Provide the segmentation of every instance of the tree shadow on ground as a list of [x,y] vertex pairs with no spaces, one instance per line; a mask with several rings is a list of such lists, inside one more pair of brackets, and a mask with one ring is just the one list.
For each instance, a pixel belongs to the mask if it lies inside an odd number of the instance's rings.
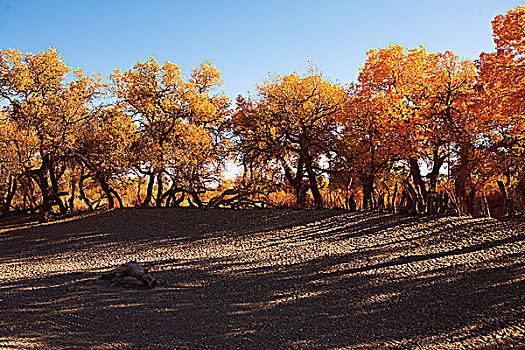
[[248,235],[258,232],[279,230],[338,216],[346,211],[340,210],[324,210],[313,213],[306,210],[230,210],[220,209],[202,210],[165,208],[157,209],[147,209],[129,208],[118,210],[88,213],[60,221],[41,224],[32,224],[28,226],[3,228],[0,221],[0,253],[8,248],[10,252],[0,255],[0,262],[16,261],[25,258],[52,256],[58,252],[84,250],[94,247],[110,247],[119,244],[124,240],[135,243],[154,243],[158,245],[163,240],[170,244],[193,242],[227,236],[231,238]]
[[[522,253],[503,253],[490,258],[468,261],[459,257],[480,257],[490,250],[523,243],[525,236],[519,232],[499,238],[455,248],[444,248],[423,254],[400,248],[401,244],[451,234],[447,230],[464,228],[468,223],[445,227],[431,218],[394,217],[363,213],[343,216],[327,216],[308,226],[302,225],[261,243],[260,249],[293,241],[322,239],[334,242],[375,235],[387,231],[397,232],[402,225],[412,227],[424,223],[428,229],[403,236],[392,236],[389,243],[384,241],[348,253],[320,256],[289,264],[273,262],[257,264],[237,256],[221,256],[189,260],[177,259],[159,259],[151,263],[154,275],[162,283],[155,289],[138,288],[132,281],[122,288],[97,279],[97,271],[64,273],[0,281],[0,345],[6,348],[38,347],[60,349],[139,348],[143,349],[186,348],[278,349],[284,348],[335,349],[345,348],[376,349],[442,348],[468,345],[474,349],[525,347],[524,331],[525,311],[525,262]],[[115,235],[86,236],[77,230],[71,236],[92,245],[110,244]],[[77,248],[78,242],[73,241],[59,243],[60,249]],[[209,231],[191,236],[195,240],[209,240]],[[165,244],[169,234],[159,233],[159,244]],[[242,230],[231,231],[232,238],[245,234]],[[486,221],[487,230],[498,225],[495,221]]]

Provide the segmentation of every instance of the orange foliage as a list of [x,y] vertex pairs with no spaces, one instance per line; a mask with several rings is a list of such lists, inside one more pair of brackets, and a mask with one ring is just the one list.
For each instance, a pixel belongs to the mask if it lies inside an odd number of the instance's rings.
[[[181,67],[168,61],[160,65],[153,57],[125,72],[117,70],[110,76],[111,86],[106,86],[99,75],[87,77],[81,69],[71,70],[53,47],[34,55],[13,50],[0,50],[0,209],[5,212],[14,208],[39,209],[44,220],[56,206],[62,212],[83,206],[90,208],[135,205],[196,205],[202,207],[230,185],[258,200],[299,207],[356,207],[354,200],[360,200],[362,208],[400,209],[413,213],[486,213],[488,201],[500,214],[525,210],[525,7],[519,6],[492,21],[496,52],[482,54],[477,61],[463,59],[450,52],[429,53],[423,46],[411,49],[396,45],[369,51],[356,83],[344,87],[329,81],[312,68],[304,77],[295,73],[271,78],[258,85],[256,96],[238,97],[236,112],[231,116],[230,101],[223,92],[215,92],[222,84],[220,71],[209,60],[192,70],[189,77],[183,76]],[[235,158],[241,161],[245,171],[232,183],[221,178],[226,161]]]

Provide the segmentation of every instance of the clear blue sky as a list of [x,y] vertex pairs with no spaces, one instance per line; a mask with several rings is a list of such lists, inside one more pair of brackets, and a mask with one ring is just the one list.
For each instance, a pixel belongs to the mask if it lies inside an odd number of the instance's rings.
[[22,51],[35,53],[54,45],[70,66],[84,68],[86,72],[100,71],[106,78],[115,68],[130,69],[137,61],[146,60],[153,54],[159,61],[169,61],[182,65],[185,72],[206,60],[211,60],[222,71],[226,94],[234,99],[238,95],[255,90],[255,84],[265,80],[269,72],[287,74],[295,70],[304,74],[310,60],[320,68],[324,75],[346,83],[356,80],[359,67],[364,64],[366,50],[396,44],[412,47],[424,45],[432,52],[450,50],[463,57],[476,59],[480,52],[493,50],[491,23],[493,17],[523,3],[522,1],[478,0],[418,0],[406,1],[366,0],[297,0],[267,1],[229,0],[206,1],[114,0],[59,1],[45,0],[0,0],[0,49],[17,48]]

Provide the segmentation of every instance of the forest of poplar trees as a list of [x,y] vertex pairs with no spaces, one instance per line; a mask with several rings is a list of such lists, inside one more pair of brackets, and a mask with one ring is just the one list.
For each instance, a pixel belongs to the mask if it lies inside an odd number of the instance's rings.
[[[450,52],[429,53],[423,46],[412,49],[396,46],[370,50],[356,82],[345,85],[327,79],[313,67],[304,75],[274,76],[257,85],[256,93],[238,97],[233,101],[219,90],[222,84],[220,72],[211,62],[205,62],[184,77],[180,66],[169,62],[161,64],[154,59],[138,63],[129,71],[116,70],[107,80],[99,75],[87,76],[80,68],[71,69],[53,48],[34,54],[12,49],[0,50],[0,211],[4,214],[14,212],[38,213],[43,221],[52,214],[78,210],[132,206],[257,208],[266,207],[373,209],[415,214],[505,216],[523,213],[525,205],[525,6],[520,6],[492,21],[496,52],[482,54],[475,60],[464,59]],[[234,180],[225,177],[226,169],[236,163],[242,166]]]

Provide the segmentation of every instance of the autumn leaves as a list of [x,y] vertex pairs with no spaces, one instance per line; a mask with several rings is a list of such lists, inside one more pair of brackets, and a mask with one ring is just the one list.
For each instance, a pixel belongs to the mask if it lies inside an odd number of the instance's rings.
[[[127,115],[134,116],[140,137],[136,143],[133,153],[137,157],[132,166],[142,175],[149,176],[146,196],[140,204],[149,205],[153,197],[153,187],[156,183],[155,205],[160,206],[172,196],[180,192],[190,194],[193,201],[200,205],[201,201],[198,195],[206,192],[211,182],[218,180],[220,166],[225,158],[228,142],[224,136],[225,124],[229,111],[229,100],[223,95],[211,95],[208,91],[222,84],[219,71],[208,61],[193,71],[190,79],[185,79],[182,75],[180,67],[167,61],[161,68],[153,57],[147,62],[140,62],[130,71],[123,73],[117,71],[111,77],[113,84],[113,92],[118,99],[118,103]],[[169,189],[165,191],[164,184],[169,184]]]
[[[69,83],[65,80],[70,70],[53,48],[35,55],[23,54],[16,50],[1,51],[0,71],[2,106],[2,119],[0,124],[2,151],[3,211],[18,207],[33,209],[37,204],[45,221],[54,204],[62,212],[75,207],[75,199],[81,199],[88,208],[93,209],[103,201],[111,209],[117,199],[122,207],[122,190],[130,191],[130,183],[137,183],[140,191],[141,180],[145,177],[148,182],[145,198],[139,193],[136,204],[149,205],[153,203],[153,188],[156,183],[155,205],[163,205],[177,188],[194,195],[207,189],[206,182],[217,180],[218,170],[225,155],[224,122],[228,113],[228,99],[223,95],[209,95],[207,91],[220,84],[220,73],[208,61],[193,71],[190,79],[183,78],[180,67],[168,62],[161,68],[154,59],[139,63],[130,71],[123,73],[118,70],[110,77],[112,84],[106,86],[99,77],[88,78],[78,69]],[[167,192],[162,184],[170,182],[170,188]]]
[[[0,196],[3,212],[14,209],[39,209],[45,219],[53,207],[63,212],[82,206],[93,209],[99,206],[132,205],[175,206],[181,204],[203,207],[210,196],[209,191],[230,186],[255,199],[269,201],[285,198],[286,205],[298,207],[352,206],[351,197],[361,199],[361,207],[420,213],[481,213],[481,201],[497,190],[496,181],[501,179],[509,193],[506,206],[522,207],[525,192],[524,145],[525,7],[518,7],[493,21],[496,52],[481,55],[477,61],[464,60],[450,52],[428,53],[424,47],[409,49],[396,45],[369,51],[356,83],[345,86],[331,82],[314,69],[303,75],[276,76],[257,86],[256,94],[237,98],[235,107],[219,89],[222,84],[220,73],[210,62],[205,62],[185,78],[179,66],[168,62],[161,65],[153,58],[125,72],[115,71],[105,83],[100,76],[88,77],[80,70],[71,71],[54,49],[35,54],[23,54],[16,50],[0,51],[0,147]],[[225,163],[234,158],[242,163],[243,171],[235,181],[228,182],[221,178]]]
[[[67,163],[75,153],[75,148],[83,125],[98,111],[93,104],[103,85],[99,77],[87,78],[80,69],[73,71],[74,80],[66,84],[66,76],[71,70],[53,48],[35,55],[22,54],[17,50],[6,50],[1,52],[0,61],[0,95],[2,99],[2,121],[0,125],[2,140],[2,179],[12,191],[8,191],[4,198],[4,211],[10,207],[18,186],[22,183],[33,190],[33,184],[37,185],[41,199],[41,211],[45,220],[50,211],[52,202],[60,203],[61,210],[65,209],[60,197],[61,187],[60,178],[66,171]],[[26,193],[24,200],[33,194]]]
[[[447,214],[489,214],[486,198],[497,190],[496,181],[504,177],[515,208],[524,209],[525,180],[523,155],[525,123],[523,112],[525,20],[525,7],[518,7],[504,16],[497,16],[493,23],[497,53],[483,54],[478,61],[465,60],[450,52],[428,53],[424,47],[412,49],[396,46],[368,51],[365,65],[361,68],[357,83],[344,88],[330,83],[313,71],[301,78],[293,74],[284,78],[278,77],[259,86],[257,98],[239,99],[237,111],[233,119],[236,133],[240,137],[241,153],[246,164],[267,174],[266,179],[280,177],[285,188],[295,193],[295,206],[304,206],[304,192],[310,190],[314,206],[321,207],[333,192],[348,202],[339,204],[349,207],[348,192],[357,192],[362,199],[362,208],[379,208],[412,213]],[[317,187],[325,185],[323,200]]]
[[284,176],[283,183],[295,194],[295,206],[305,206],[306,192],[310,190],[315,206],[320,208],[324,206],[318,182],[322,172],[321,164],[324,157],[330,155],[330,150],[334,145],[338,122],[343,116],[343,108],[345,97],[344,89],[323,79],[321,75],[312,71],[303,78],[295,74],[284,77],[279,76],[259,86],[257,98],[239,98],[236,112],[233,117],[234,133],[238,138],[239,152],[245,168],[245,175],[252,176],[256,174],[256,181],[260,181],[261,174],[265,175],[267,181],[278,181],[279,175]]

